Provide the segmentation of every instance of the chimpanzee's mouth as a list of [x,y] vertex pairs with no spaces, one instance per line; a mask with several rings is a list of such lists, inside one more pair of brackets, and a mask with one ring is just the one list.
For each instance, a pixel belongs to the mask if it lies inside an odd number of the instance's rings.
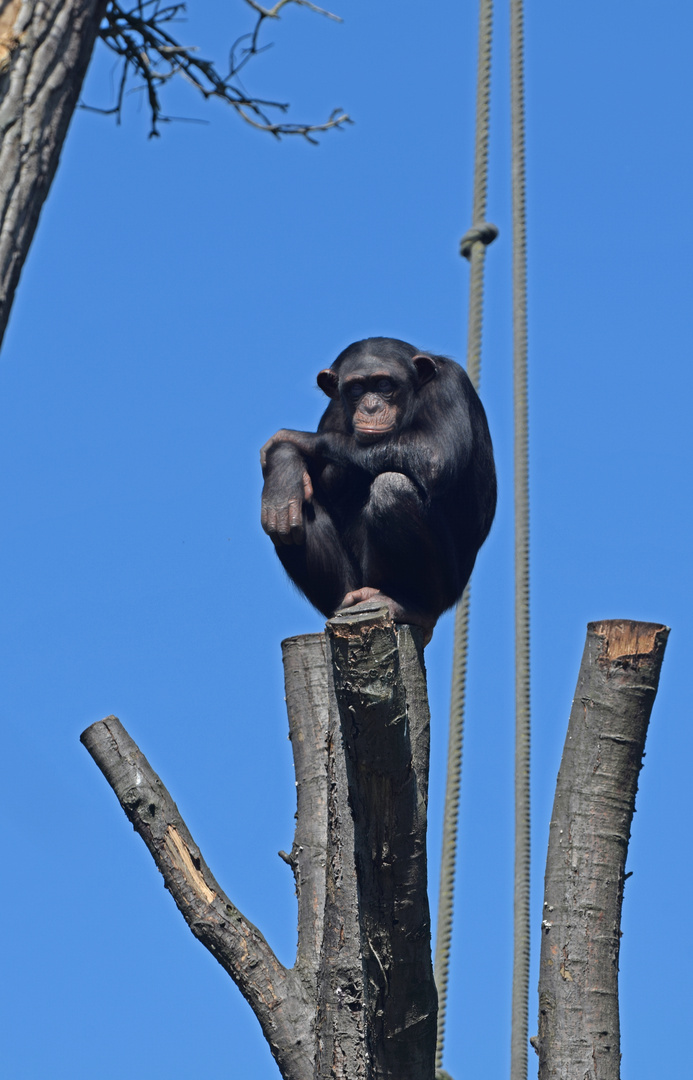
[[393,423],[386,426],[367,426],[359,424],[354,426],[355,434],[358,439],[374,440],[382,437],[393,431],[395,426]]

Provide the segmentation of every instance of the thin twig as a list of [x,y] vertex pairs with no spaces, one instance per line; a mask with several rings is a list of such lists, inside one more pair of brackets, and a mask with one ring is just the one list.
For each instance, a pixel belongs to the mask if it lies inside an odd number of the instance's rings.
[[288,4],[294,3],[298,6],[306,7],[316,13],[320,14],[339,22],[343,20],[338,16],[309,2],[309,0],[278,0],[274,7],[270,9],[264,8],[254,0],[244,0],[247,4],[264,18],[278,18],[280,10]]
[[[146,91],[151,115],[150,138],[160,136],[159,125],[174,120],[162,112],[161,91],[172,78],[182,76],[206,99],[217,98],[229,104],[245,122],[278,138],[284,135],[300,135],[313,144],[317,142],[315,135],[351,122],[347,114],[340,109],[333,110],[328,120],[320,124],[304,124],[276,121],[271,118],[270,112],[286,113],[289,107],[287,103],[263,99],[246,91],[239,76],[251,59],[271,46],[259,44],[260,29],[266,19],[279,19],[281,9],[290,4],[303,7],[337,21],[342,21],[339,17],[305,0],[279,0],[272,8],[265,8],[253,0],[244,0],[257,16],[252,30],[238,38],[230,49],[228,73],[222,76],[215,64],[198,56],[196,47],[182,45],[170,33],[172,24],[184,21],[185,3],[162,4],[161,0],[140,0],[132,7],[127,8],[117,0],[110,0],[98,35],[123,63],[114,105],[106,108],[82,104],[82,108],[108,115],[114,115],[120,124],[126,93],[141,90]],[[140,80],[129,90],[130,79]]]

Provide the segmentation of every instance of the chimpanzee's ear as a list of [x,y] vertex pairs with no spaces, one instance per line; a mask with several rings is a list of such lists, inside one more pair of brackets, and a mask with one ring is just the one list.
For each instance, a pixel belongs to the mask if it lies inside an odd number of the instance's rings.
[[417,371],[419,379],[419,387],[432,379],[437,373],[437,368],[435,363],[430,356],[423,354],[417,354],[411,359]]
[[338,383],[339,381],[336,372],[330,368],[320,371],[317,377],[317,383],[319,388],[331,399],[337,399],[339,395]]

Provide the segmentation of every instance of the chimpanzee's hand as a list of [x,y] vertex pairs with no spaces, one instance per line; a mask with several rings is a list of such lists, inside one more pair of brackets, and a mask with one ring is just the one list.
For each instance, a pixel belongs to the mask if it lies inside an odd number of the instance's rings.
[[292,445],[308,458],[312,456],[317,438],[316,433],[304,432],[288,429],[281,429],[262,446],[260,453],[263,474],[267,465],[267,457],[270,450],[279,444],[283,443]]
[[303,503],[312,500],[313,489],[310,477],[300,456],[293,451],[287,454],[277,447],[264,464],[265,481],[262,496],[261,523],[263,529],[276,544],[303,544],[305,540],[303,517]]

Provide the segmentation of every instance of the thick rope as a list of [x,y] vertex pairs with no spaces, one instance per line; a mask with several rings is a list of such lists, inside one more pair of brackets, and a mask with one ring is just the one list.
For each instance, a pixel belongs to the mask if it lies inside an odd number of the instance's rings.
[[529,532],[529,489],[527,375],[527,311],[526,236],[523,1],[510,0],[513,248],[513,344],[515,496],[515,655],[516,677],[515,827],[514,942],[510,1080],[526,1080],[528,1049],[528,1014],[530,935],[530,689]]
[[[469,617],[469,584],[456,610],[447,772],[434,972],[438,995],[436,1070],[442,1076],[447,1000],[450,951],[451,947],[461,774]],[[472,227],[461,240],[460,252],[470,261],[470,288],[467,356],[467,372],[475,388],[479,387],[483,309],[483,280],[485,248],[498,234],[496,227],[485,222],[487,194],[492,26],[493,0],[480,0],[479,19],[479,47],[477,81],[474,185]]]

